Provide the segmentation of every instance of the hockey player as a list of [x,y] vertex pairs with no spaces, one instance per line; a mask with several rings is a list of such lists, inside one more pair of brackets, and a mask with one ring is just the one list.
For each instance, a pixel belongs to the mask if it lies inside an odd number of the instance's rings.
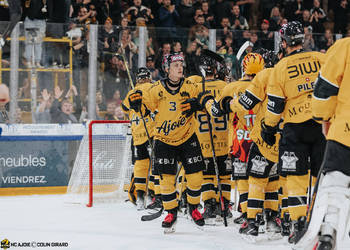
[[[216,212],[221,210],[220,206],[218,190],[216,186],[217,181],[215,169],[210,135],[209,131],[208,116],[206,111],[201,111],[196,113],[196,117],[198,122],[197,133],[196,131],[199,140],[204,158],[205,168],[203,172],[202,195],[202,199],[204,203],[204,210],[203,217],[206,221],[206,224],[215,224]],[[231,173],[232,167],[227,168],[226,164],[228,155],[228,147],[227,138],[228,134],[227,119],[228,115],[224,115],[221,117],[212,117],[210,121],[212,125],[212,133],[215,151],[216,159],[218,165],[219,175],[222,191],[226,216],[228,215],[231,192]],[[205,79],[205,83],[200,82],[199,88],[206,91],[206,94],[210,94],[214,97],[220,96],[222,89],[227,85],[224,81],[215,79],[216,71],[216,61],[212,58],[203,54],[200,59],[200,67],[204,69],[206,74]],[[202,106],[203,110],[206,107]]]
[[[134,166],[134,182],[137,196],[136,199],[137,210],[144,210],[144,201],[145,197],[146,185],[150,164],[150,156],[149,152],[150,150],[149,139],[145,129],[145,126],[143,122],[140,114],[140,110],[134,110],[130,108],[129,97],[134,91],[132,89],[127,95],[122,104],[123,111],[128,114],[131,122],[131,128],[132,132],[133,144],[136,149],[135,155],[136,159]],[[141,67],[137,73],[135,90],[148,91],[152,85],[151,73],[147,68]],[[143,118],[146,123],[147,131],[152,138],[152,136],[154,123],[150,115]]]
[[280,170],[282,174],[287,176],[286,183],[288,195],[288,208],[293,225],[293,231],[289,237],[289,243],[294,242],[296,234],[303,229],[305,222],[306,208],[307,204],[308,170],[310,165],[311,171],[315,176],[320,168],[321,162],[320,155],[323,155],[325,143],[325,139],[322,133],[322,129],[320,124],[312,120],[311,109],[311,99],[315,81],[319,70],[324,61],[324,55],[318,52],[303,52],[302,47],[304,39],[304,31],[300,22],[293,21],[288,23],[282,36],[282,41],[286,46],[286,54],[288,55],[276,64],[270,77],[267,89],[268,100],[267,107],[267,111],[264,119],[261,123],[261,137],[267,144],[271,146],[275,144],[277,131],[282,115],[284,119],[284,126],[279,148]]
[[[349,64],[349,58],[350,38],[344,38],[336,42],[326,53],[326,60],[317,79],[312,99],[312,114],[315,119],[323,122],[327,139],[327,145],[323,162],[322,172],[324,175],[320,180],[317,194],[308,230],[298,245],[303,246],[303,249],[314,249],[321,250],[336,249],[337,244],[345,237],[348,237],[349,214],[350,208],[350,195],[349,191],[350,181],[350,169],[348,165],[350,158],[350,128],[349,124],[350,118],[349,109],[350,101],[349,96],[350,90],[348,85],[350,73]],[[320,235],[316,246],[307,246],[311,243],[315,243],[318,234]],[[327,134],[327,128],[330,121],[330,126]]]
[[248,179],[246,171],[246,163],[251,143],[252,142],[249,136],[250,131],[254,123],[255,115],[253,111],[241,112],[244,109],[235,110],[235,104],[231,108],[231,103],[243,93],[257,73],[263,69],[264,65],[264,61],[260,54],[253,53],[248,53],[243,60],[243,67],[244,75],[241,80],[229,84],[222,90],[222,94],[214,100],[213,96],[205,95],[200,99],[202,99],[201,103],[206,103],[206,108],[211,110],[211,115],[215,117],[220,117],[226,114],[229,114],[228,127],[229,130],[228,143],[232,161],[234,178],[238,180],[238,191],[240,195],[240,203],[242,215],[234,220],[235,223],[242,224],[245,220],[247,213],[248,183]]
[[265,114],[267,102],[266,90],[272,68],[278,60],[278,58],[273,51],[261,50],[259,52],[263,57],[265,64],[265,69],[259,72],[238,100],[238,105],[237,109],[242,108],[249,110],[256,109],[256,115],[253,128],[250,133],[250,137],[253,141],[249,154],[247,167],[249,190],[248,195],[247,218],[248,222],[242,226],[240,233],[257,236],[259,232],[260,221],[263,217],[262,212],[265,207],[267,223],[266,228],[268,232],[279,233],[280,229],[278,213],[278,192],[279,186],[277,170],[278,154],[278,141],[272,146],[266,144],[261,138],[260,134],[261,128],[260,123]]
[[174,53],[169,55],[163,60],[167,74],[166,78],[157,82],[147,91],[136,91],[128,97],[132,109],[139,110],[142,104],[152,111],[159,110],[155,120],[154,136],[155,142],[154,148],[155,160],[155,168],[158,169],[160,176],[161,194],[164,208],[168,213],[162,224],[165,233],[174,232],[177,219],[178,202],[175,187],[175,176],[177,168],[177,161],[181,161],[185,171],[187,182],[187,201],[189,205],[189,213],[193,221],[199,226],[204,226],[204,220],[197,208],[200,201],[201,187],[203,179],[202,171],[203,169],[203,158],[198,140],[195,131],[195,125],[196,123],[194,114],[200,107],[193,97],[197,96],[199,91],[195,84],[188,80],[183,78],[183,64],[184,60],[181,54]]

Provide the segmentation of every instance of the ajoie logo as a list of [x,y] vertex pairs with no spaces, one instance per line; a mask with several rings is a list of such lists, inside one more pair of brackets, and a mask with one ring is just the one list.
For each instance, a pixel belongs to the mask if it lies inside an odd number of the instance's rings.
[[256,155],[252,161],[252,166],[251,171],[257,174],[263,175],[265,171],[266,166],[268,166],[268,162],[267,162],[266,158],[258,155]]
[[0,166],[9,167],[7,168],[24,167],[45,167],[46,165],[46,158],[44,157],[39,157],[30,155],[26,156],[22,154],[20,156],[14,157],[0,157]]
[[299,159],[296,157],[295,152],[291,152],[285,151],[282,156],[281,158],[283,162],[282,167],[282,169],[292,171],[296,171],[296,163]]

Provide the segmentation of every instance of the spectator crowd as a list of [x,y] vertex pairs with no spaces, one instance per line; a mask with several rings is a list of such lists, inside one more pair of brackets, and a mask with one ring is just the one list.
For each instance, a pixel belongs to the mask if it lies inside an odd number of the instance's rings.
[[[308,51],[316,50],[324,52],[336,41],[335,33],[349,37],[348,17],[349,9],[347,0],[324,1],[318,0],[151,0],[25,0],[23,16],[26,37],[30,36],[28,28],[38,28],[38,34],[33,34],[41,39],[33,43],[27,38],[21,66],[41,68],[46,67],[69,68],[68,52],[63,45],[42,44],[42,38],[46,36],[59,38],[67,36],[73,41],[73,85],[47,86],[47,76],[39,77],[40,95],[41,99],[35,114],[37,122],[78,122],[84,120],[80,115],[86,113],[87,75],[89,48],[89,24],[98,24],[98,60],[99,70],[96,113],[105,112],[100,119],[121,119],[120,110],[120,103],[130,88],[129,70],[133,81],[138,64],[138,49],[140,44],[139,27],[146,27],[146,67],[151,71],[153,80],[161,79],[164,75],[161,65],[163,56],[173,51],[182,53],[185,57],[186,75],[196,74],[195,66],[202,49],[209,47],[209,29],[216,29],[216,51],[224,57],[231,74],[230,80],[237,79],[240,65],[236,57],[238,50],[246,41],[250,41],[253,49],[263,48],[274,50],[274,37],[284,23],[295,20],[302,22],[305,32],[305,40],[304,49]],[[7,0],[0,0],[0,21],[9,21]],[[19,98],[24,98],[30,87],[24,74]],[[31,57],[32,45],[35,49],[34,59]],[[62,82],[67,82],[66,77],[62,77]],[[74,102],[64,102],[69,99]],[[78,110],[79,115],[74,115]]]

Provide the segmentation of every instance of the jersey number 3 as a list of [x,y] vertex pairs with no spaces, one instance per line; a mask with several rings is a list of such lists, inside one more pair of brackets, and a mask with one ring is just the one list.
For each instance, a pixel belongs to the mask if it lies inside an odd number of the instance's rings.
[[176,111],[176,102],[169,102],[170,106],[171,106],[169,110],[170,111]]

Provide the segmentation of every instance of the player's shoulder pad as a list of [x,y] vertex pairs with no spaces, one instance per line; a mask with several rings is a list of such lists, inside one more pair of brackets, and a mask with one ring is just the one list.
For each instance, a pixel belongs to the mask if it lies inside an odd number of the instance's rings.
[[202,81],[202,77],[198,75],[192,75],[186,78],[185,79],[185,83],[186,81],[187,80],[195,84],[197,83],[201,83]]

